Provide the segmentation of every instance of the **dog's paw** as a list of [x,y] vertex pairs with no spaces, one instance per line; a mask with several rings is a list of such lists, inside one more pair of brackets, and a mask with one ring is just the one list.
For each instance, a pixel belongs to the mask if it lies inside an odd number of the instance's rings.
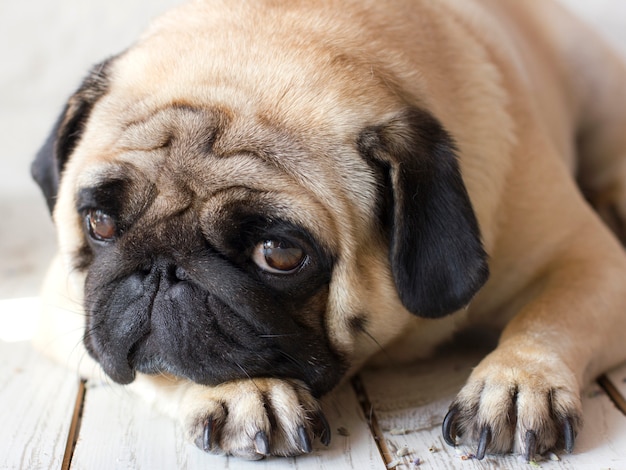
[[458,437],[463,443],[472,443],[477,446],[476,457],[481,460],[486,452],[499,453],[511,452],[522,454],[527,462],[550,450],[564,450],[571,454],[575,437],[581,425],[581,402],[578,384],[572,372],[557,358],[545,351],[500,347],[484,359],[476,368],[451,406],[442,426],[444,438],[449,445],[456,445]]
[[251,460],[257,460],[269,455],[284,456],[295,456],[311,452],[313,439],[318,437],[325,446],[330,443],[330,429],[318,402],[301,382],[288,380],[270,379],[251,379],[229,382],[213,387],[197,387],[186,397],[185,410],[186,420],[184,424],[190,440],[204,451],[232,455]]

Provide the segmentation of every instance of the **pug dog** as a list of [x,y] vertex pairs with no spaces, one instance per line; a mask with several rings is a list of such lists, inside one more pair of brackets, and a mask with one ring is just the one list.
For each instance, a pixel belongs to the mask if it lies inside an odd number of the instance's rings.
[[81,356],[76,365],[83,372],[99,367],[115,382],[128,385],[182,422],[190,440],[204,450],[255,459],[269,455],[292,456],[310,452],[316,438],[327,445],[331,432],[317,400],[364,365],[422,359],[469,324],[502,329],[498,346],[474,370],[443,421],[444,439],[453,446],[461,439],[476,446],[479,460],[487,453],[519,453],[528,460],[551,449],[571,452],[581,424],[581,386],[626,357],[626,253],[622,244],[626,238],[626,65],[593,33],[554,1],[482,0],[234,1],[198,0],[163,15],[132,47],[94,67],[69,101],[32,166],[58,230],[58,253],[44,287],[45,309],[38,344],[63,361],[81,342],[93,363]]

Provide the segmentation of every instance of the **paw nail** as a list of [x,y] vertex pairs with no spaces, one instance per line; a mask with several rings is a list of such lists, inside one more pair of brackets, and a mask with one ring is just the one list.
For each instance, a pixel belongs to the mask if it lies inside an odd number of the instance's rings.
[[564,431],[565,451],[570,454],[573,452],[575,440],[575,435],[572,423],[572,419],[569,417],[564,420]]
[[324,414],[320,410],[315,417],[315,424],[314,426],[315,436],[319,436],[321,443],[325,446],[329,446],[331,439],[331,430],[328,422]]
[[270,455],[270,449],[269,442],[267,434],[263,431],[258,431],[254,439],[255,450],[258,454],[266,456]]
[[476,454],[476,459],[481,460],[484,458],[486,450],[489,445],[491,441],[492,435],[491,430],[489,426],[484,426],[482,429]]
[[459,411],[458,407],[454,404],[449,410],[443,421],[442,428],[443,437],[446,443],[451,446],[456,446],[456,430],[455,421]]
[[211,442],[213,423],[213,418],[209,417],[204,424],[202,444],[202,447],[205,452],[209,452],[211,449]]
[[535,431],[530,430],[526,432],[525,441],[525,453],[524,457],[527,463],[534,459],[536,453],[537,445],[537,437]]
[[304,453],[311,453],[312,449],[311,441],[305,427],[301,425],[298,428],[298,435],[300,443],[300,450]]

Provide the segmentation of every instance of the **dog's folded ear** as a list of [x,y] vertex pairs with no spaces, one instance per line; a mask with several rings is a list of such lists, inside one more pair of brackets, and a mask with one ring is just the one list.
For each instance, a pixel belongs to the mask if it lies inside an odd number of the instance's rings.
[[365,128],[360,134],[358,140],[359,151],[376,170],[381,179],[381,215],[388,234],[390,247],[389,258],[396,287],[400,298],[407,310],[422,317],[435,318],[449,314],[466,306],[488,278],[487,256],[482,245],[478,223],[462,178],[452,138],[432,114],[416,108],[410,108],[386,122]]
[[61,173],[66,163],[81,137],[86,122],[94,105],[106,92],[108,88],[108,73],[109,65],[112,59],[108,59],[92,68],[77,91],[69,100],[31,166],[31,174],[40,187],[46,199],[50,212],[53,211],[58,190]]

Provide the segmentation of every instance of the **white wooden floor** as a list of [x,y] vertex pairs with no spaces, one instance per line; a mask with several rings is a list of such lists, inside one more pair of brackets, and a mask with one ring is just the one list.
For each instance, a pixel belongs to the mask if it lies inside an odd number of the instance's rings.
[[[282,469],[382,469],[395,467],[399,469],[506,469],[542,467],[548,469],[626,469],[626,417],[615,404],[626,404],[626,365],[607,374],[601,384],[591,384],[584,394],[585,425],[573,455],[549,455],[542,461],[530,465],[513,456],[487,456],[482,462],[471,458],[472,448],[449,448],[441,437],[440,424],[449,404],[471,369],[484,352],[465,349],[444,353],[431,361],[399,370],[367,371],[324,399],[324,408],[333,432],[332,444],[327,448],[318,443],[310,455],[293,459],[270,459],[254,462],[205,454],[183,440],[175,423],[154,411],[119,386],[97,383],[82,383],[76,375],[35,352],[23,338],[28,336],[37,306],[36,299],[0,301],[0,469],[218,469],[253,470]],[[610,399],[607,389],[616,396]]]

